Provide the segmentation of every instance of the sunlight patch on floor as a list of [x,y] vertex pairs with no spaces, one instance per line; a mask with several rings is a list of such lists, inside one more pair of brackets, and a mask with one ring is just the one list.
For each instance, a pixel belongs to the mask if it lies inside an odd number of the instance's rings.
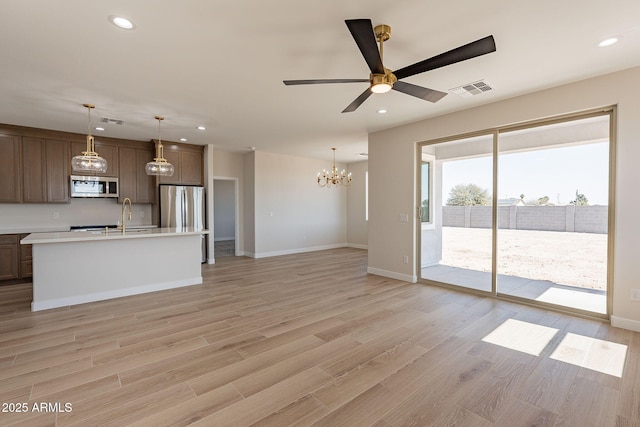
[[483,341],[532,355],[539,356],[544,349],[558,332],[558,329],[552,328],[512,319],[507,319],[504,323],[497,328],[482,339]]
[[570,333],[569,332],[554,351],[550,358],[600,372],[606,374],[618,377],[622,377],[626,357],[627,349],[626,345]]

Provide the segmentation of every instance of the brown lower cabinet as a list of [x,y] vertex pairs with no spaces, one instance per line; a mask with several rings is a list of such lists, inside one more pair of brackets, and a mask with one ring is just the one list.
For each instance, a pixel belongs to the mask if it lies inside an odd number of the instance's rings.
[[8,234],[4,235],[0,235],[0,281],[4,281],[10,283],[23,279],[28,279],[32,277],[32,249],[31,245],[21,245],[20,240],[28,235],[26,234]]

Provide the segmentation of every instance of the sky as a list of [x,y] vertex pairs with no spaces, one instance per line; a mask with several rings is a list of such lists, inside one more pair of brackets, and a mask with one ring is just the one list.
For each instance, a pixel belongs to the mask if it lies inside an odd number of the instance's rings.
[[[498,199],[519,198],[522,193],[525,201],[536,200],[544,196],[549,196],[549,202],[558,205],[564,205],[575,199],[576,191],[585,195],[590,205],[608,205],[608,142],[498,155]],[[456,185],[473,183],[487,190],[490,195],[492,191],[492,157],[488,156],[479,158],[443,162],[443,202],[445,204],[451,190]]]

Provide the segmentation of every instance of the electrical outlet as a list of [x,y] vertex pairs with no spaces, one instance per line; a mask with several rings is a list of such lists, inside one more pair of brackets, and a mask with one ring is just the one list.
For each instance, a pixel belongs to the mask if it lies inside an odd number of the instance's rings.
[[403,258],[403,260],[404,264],[408,264],[409,260],[409,259],[408,255],[404,255]]
[[631,292],[631,300],[636,301],[640,301],[640,289],[632,289]]
[[55,220],[59,219],[59,212],[53,212],[53,219]]
[[140,211],[140,218],[144,218],[145,214],[144,210]]

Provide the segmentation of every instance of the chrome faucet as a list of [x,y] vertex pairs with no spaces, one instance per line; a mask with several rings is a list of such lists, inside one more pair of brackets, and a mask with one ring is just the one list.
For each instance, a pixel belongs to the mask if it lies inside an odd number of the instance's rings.
[[123,200],[121,213],[122,213],[121,225],[122,233],[124,234],[126,230],[125,212],[126,206],[127,201],[129,205],[129,209],[128,220],[131,221],[132,219],[132,214],[131,210],[132,206],[131,201],[128,197]]

